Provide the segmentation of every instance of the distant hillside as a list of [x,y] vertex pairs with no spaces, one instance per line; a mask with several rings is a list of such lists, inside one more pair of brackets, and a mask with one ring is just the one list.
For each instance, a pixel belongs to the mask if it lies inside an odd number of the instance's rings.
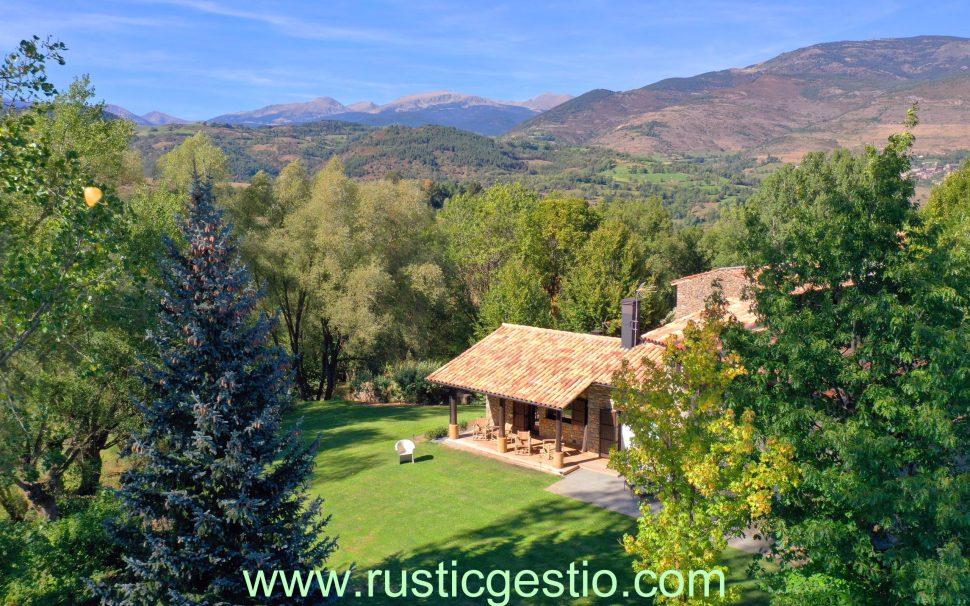
[[156,126],[160,125],[179,124],[186,124],[190,122],[158,111],[153,111],[140,116],[120,106],[109,104],[105,104],[105,111],[120,118],[129,120],[138,125]]
[[793,51],[753,66],[703,74],[694,77],[669,79],[623,93],[595,89],[518,125],[509,137],[597,145],[635,154],[694,154],[742,151],[794,160],[811,150],[882,142],[888,134],[898,129],[908,107],[919,100],[921,125],[917,131],[917,152],[940,154],[970,148],[970,42],[967,38],[924,36],[914,38],[828,43]]
[[139,127],[134,143],[144,160],[146,170],[151,174],[159,157],[202,128],[228,156],[233,179],[246,182],[260,169],[276,174],[287,164],[299,157],[314,171],[333,156],[341,156],[351,175],[372,178],[382,178],[390,172],[409,178],[430,178],[453,181],[465,180],[489,181],[497,176],[524,172],[526,165],[507,148],[491,138],[450,127],[426,126],[415,128],[393,126],[378,128],[346,122],[329,120],[309,123],[255,128],[226,125],[183,125],[164,127]]
[[548,93],[523,102],[504,102],[473,95],[448,91],[435,91],[404,96],[380,106],[368,101],[360,101],[346,106],[329,97],[321,97],[308,102],[272,105],[255,110],[224,114],[213,118],[208,122],[251,126],[292,124],[328,119],[378,126],[388,125],[419,126],[432,125],[449,126],[488,136],[500,135],[541,112],[571,97],[567,95]]
[[186,138],[202,129],[211,136],[215,143],[227,153],[233,178],[239,181],[248,181],[250,177],[261,169],[275,174],[287,164],[298,158],[302,159],[314,170],[331,157],[345,149],[349,141],[370,131],[370,127],[345,122],[331,121],[320,121],[302,124],[255,128],[226,125],[206,125],[196,124],[138,128],[133,145],[142,155],[146,171],[151,174],[159,157],[174,148]]
[[348,108],[331,97],[319,97],[308,102],[270,105],[256,110],[231,113],[213,117],[209,122],[224,124],[261,125],[277,125],[317,121],[327,119],[333,115],[349,112]]
[[525,171],[526,165],[509,151],[500,146],[492,139],[454,128],[438,126],[424,126],[417,128],[391,126],[373,131],[356,140],[341,154],[349,175],[365,177],[380,177],[394,171],[406,178],[432,178],[461,181],[470,180],[482,180],[489,176]]

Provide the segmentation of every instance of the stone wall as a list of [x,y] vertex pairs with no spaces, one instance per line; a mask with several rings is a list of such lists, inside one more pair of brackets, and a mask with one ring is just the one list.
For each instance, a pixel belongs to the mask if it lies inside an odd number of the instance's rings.
[[717,269],[680,279],[673,282],[677,296],[675,312],[675,317],[680,318],[704,310],[705,301],[713,291],[713,280],[720,280],[721,285],[725,298],[737,299],[741,297],[743,288],[750,283],[745,276],[743,267],[731,267]]

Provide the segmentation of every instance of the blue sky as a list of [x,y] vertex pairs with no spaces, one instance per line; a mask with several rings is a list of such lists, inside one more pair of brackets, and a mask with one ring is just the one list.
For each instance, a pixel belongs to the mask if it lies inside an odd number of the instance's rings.
[[342,1],[131,0],[127,1],[0,0],[0,47],[7,49],[31,34],[52,34],[68,44],[67,67],[55,70],[55,80],[63,85],[75,74],[90,73],[99,97],[141,114],[155,109],[190,119],[205,119],[222,113],[327,95],[346,103],[367,99],[381,104],[403,94],[442,89],[478,94],[499,99],[524,99],[549,91],[578,94],[594,88],[631,89],[665,78],[752,64],[789,50],[819,42],[926,34],[970,35],[970,3],[944,0],[916,4],[894,0],[854,2],[771,1],[628,2],[586,1],[447,2],[435,0]]

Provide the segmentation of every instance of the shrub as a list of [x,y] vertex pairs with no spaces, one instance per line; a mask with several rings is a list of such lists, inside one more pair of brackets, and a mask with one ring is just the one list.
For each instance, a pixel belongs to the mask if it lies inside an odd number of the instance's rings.
[[422,404],[439,404],[446,401],[448,390],[425,380],[425,377],[440,366],[439,362],[431,360],[420,361],[406,360],[392,364],[388,364],[380,375],[375,375],[365,368],[356,372],[351,380],[350,387],[354,400],[370,402],[402,402]]
[[429,430],[425,432],[424,437],[428,440],[432,440],[439,439],[447,437],[448,433],[448,428],[445,426],[440,426]]
[[387,369],[384,374],[390,374],[397,385],[403,400],[407,402],[425,404],[438,404],[444,402],[447,396],[447,391],[444,387],[428,382],[425,377],[442,365],[434,360],[417,361],[411,360],[406,360],[397,363]]
[[385,402],[394,402],[399,401],[399,390],[392,377],[384,375],[378,375],[372,379],[371,384],[372,391],[376,401]]
[[105,526],[107,520],[115,518],[119,511],[116,499],[107,491],[93,499],[75,499],[63,505],[62,517],[56,521],[43,523],[31,522],[16,523],[0,522],[0,558],[5,562],[0,567],[0,603],[22,606],[51,606],[63,604],[87,605],[99,603],[87,585],[87,579],[101,580],[122,566],[121,552],[111,541]]

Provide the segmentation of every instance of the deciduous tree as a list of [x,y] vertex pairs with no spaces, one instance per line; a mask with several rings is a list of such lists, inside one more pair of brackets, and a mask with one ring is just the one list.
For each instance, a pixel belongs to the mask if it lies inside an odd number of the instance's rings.
[[[642,493],[660,501],[660,508],[656,513],[645,503],[637,534],[624,537],[624,548],[636,558],[636,570],[679,570],[686,583],[692,570],[721,570],[726,575],[726,568],[717,564],[729,538],[740,536],[746,529],[763,521],[772,511],[778,493],[786,491],[797,478],[790,445],[757,432],[754,413],[729,397],[732,383],[747,371],[736,355],[723,349],[720,337],[725,328],[723,301],[714,300],[708,308],[703,324],[688,323],[681,338],[670,340],[659,363],[644,360],[643,370],[626,367],[617,375],[614,399],[623,423],[631,428],[635,437],[630,447],[611,453],[609,466],[618,471]],[[675,603],[713,603],[737,599],[736,591],[727,591],[723,601],[717,593],[705,600],[702,587],[694,587],[692,599],[686,590],[679,598],[659,599]]]
[[800,165],[783,167],[765,182],[744,210],[747,236],[742,251],[756,281],[753,296],[761,331],[732,331],[729,342],[739,351],[749,372],[740,380],[737,396],[757,413],[757,423],[792,443],[803,481],[777,508],[776,556],[782,568],[768,579],[776,593],[862,604],[962,604],[970,593],[970,520],[965,505],[970,499],[970,471],[965,464],[970,435],[970,333],[967,326],[970,286],[966,264],[923,221],[912,200],[914,184],[907,174],[912,135],[907,132],[893,136],[885,149],[808,155]]

